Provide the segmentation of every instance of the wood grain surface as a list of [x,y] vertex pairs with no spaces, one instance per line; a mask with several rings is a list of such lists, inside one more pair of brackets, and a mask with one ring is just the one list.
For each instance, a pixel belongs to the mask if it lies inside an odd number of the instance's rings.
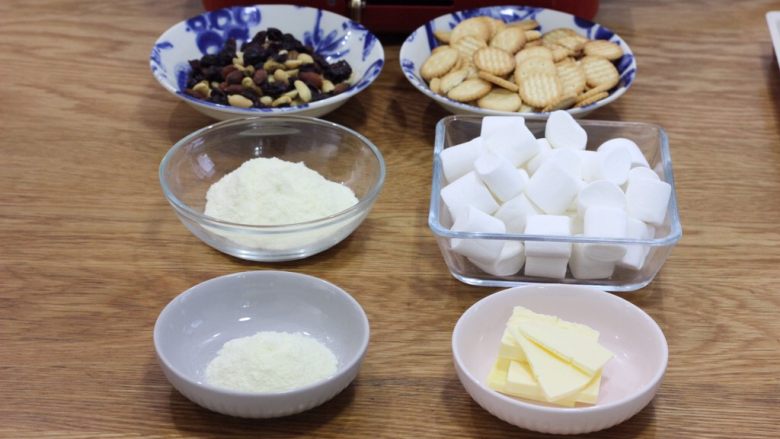
[[[384,38],[387,64],[374,85],[325,119],[352,127],[374,140],[385,156],[388,172],[385,187],[371,215],[350,238],[325,253],[300,262],[269,264],[243,262],[206,247],[180,224],[162,196],[157,177],[159,161],[174,141],[212,122],[163,91],[150,74],[147,59],[155,38],[174,23],[200,12],[200,1],[152,1],[2,0],[0,10],[0,243],[0,436],[9,438],[166,436],[217,437],[541,437],[493,418],[470,399],[456,378],[451,362],[450,337],[455,321],[468,306],[497,289],[467,286],[450,277],[427,223],[434,124],[447,113],[421,95],[403,78],[398,64],[399,38]],[[628,422],[588,437],[727,438],[777,437],[780,421],[780,102],[780,70],[774,58],[764,13],[780,7],[778,1],[615,1],[603,1],[596,20],[619,33],[635,51],[639,67],[635,85],[626,95],[590,118],[657,123],[666,129],[670,138],[684,235],[654,283],[637,293],[623,295],[657,319],[671,346],[669,368],[659,394],[649,406]],[[355,296],[369,316],[373,333],[368,355],[356,381],[331,402],[298,416],[266,421],[234,419],[202,410],[171,388],[156,363],[151,336],[157,314],[169,300],[192,285],[222,274],[269,268],[308,273],[336,283]]]

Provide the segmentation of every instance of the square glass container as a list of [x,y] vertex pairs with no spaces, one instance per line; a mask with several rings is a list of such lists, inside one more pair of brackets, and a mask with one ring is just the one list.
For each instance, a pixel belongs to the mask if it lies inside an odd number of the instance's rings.
[[[532,235],[528,234],[459,232],[450,230],[453,224],[450,214],[440,195],[442,189],[447,183],[444,177],[440,155],[443,149],[469,141],[480,135],[482,116],[447,116],[439,121],[436,128],[432,189],[429,216],[429,226],[435,236],[447,266],[454,277],[465,283],[479,286],[508,287],[534,283],[560,283],[592,286],[608,291],[634,291],[648,285],[655,277],[682,235],[682,231],[677,204],[668,137],[660,126],[644,123],[578,120],[589,136],[587,149],[594,150],[605,141],[619,137],[628,138],[637,144],[653,170],[658,174],[661,180],[670,184],[672,189],[666,216],[663,223],[655,228],[655,235],[652,239],[606,238],[576,236]],[[608,244],[624,246],[628,249],[640,247],[648,251],[644,264],[637,270],[617,266],[611,277],[599,279],[576,279],[567,267],[565,278],[545,278],[524,275],[525,265],[517,273],[506,276],[497,276],[484,272],[465,257],[451,250],[451,239],[473,240],[478,239],[520,241],[524,244],[531,241],[560,242],[575,244]],[[544,137],[545,121],[526,120],[526,125],[537,138]]]

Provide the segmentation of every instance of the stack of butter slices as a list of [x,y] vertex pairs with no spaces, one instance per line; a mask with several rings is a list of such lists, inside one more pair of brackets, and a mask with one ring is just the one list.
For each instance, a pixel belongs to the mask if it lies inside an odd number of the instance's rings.
[[502,337],[498,357],[488,377],[488,386],[501,393],[526,399],[572,408],[578,403],[595,404],[598,400],[603,368],[614,354],[599,344],[599,332],[585,325],[562,320],[555,316],[536,313],[518,305],[508,321]]

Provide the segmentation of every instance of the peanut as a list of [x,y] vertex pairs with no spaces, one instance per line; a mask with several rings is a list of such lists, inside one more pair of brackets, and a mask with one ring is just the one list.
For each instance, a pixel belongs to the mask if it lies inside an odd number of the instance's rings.
[[203,97],[207,98],[211,95],[211,90],[207,81],[205,80],[198,83],[192,88],[193,92],[197,93]]
[[311,91],[308,87],[304,82],[300,80],[296,80],[294,83],[295,88],[297,91],[299,96],[302,101],[307,103],[311,100],[312,96]]
[[228,103],[232,106],[244,108],[250,108],[253,104],[251,100],[241,95],[237,94],[227,95]]
[[271,105],[274,107],[277,107],[283,105],[287,105],[291,104],[292,100],[289,96],[285,96],[283,95],[273,101]]
[[301,61],[301,64],[309,64],[314,63],[314,59],[310,55],[305,53],[302,53],[298,55],[297,60]]
[[333,91],[335,87],[333,83],[329,80],[328,81],[327,79],[322,81],[322,87],[321,89],[323,93],[327,93]]

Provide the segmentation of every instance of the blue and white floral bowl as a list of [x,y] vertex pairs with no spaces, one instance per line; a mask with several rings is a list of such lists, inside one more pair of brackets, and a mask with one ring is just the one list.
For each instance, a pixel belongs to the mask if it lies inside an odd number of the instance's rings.
[[520,115],[528,119],[545,120],[549,113],[528,112],[524,113],[510,113],[484,109],[456,101],[432,92],[419,73],[420,66],[430,55],[432,50],[439,45],[434,36],[434,31],[439,30],[451,31],[460,21],[477,16],[490,16],[508,23],[517,21],[534,19],[538,22],[542,33],[558,28],[569,28],[590,39],[599,39],[608,40],[617,44],[622,48],[624,55],[618,61],[616,66],[620,75],[620,82],[608,97],[587,106],[566,110],[575,117],[581,117],[600,107],[607,105],[622,96],[634,82],[637,67],[634,55],[625,41],[612,31],[598,24],[563,12],[542,8],[519,6],[494,6],[461,11],[441,16],[420,27],[408,36],[400,50],[400,62],[403,73],[412,85],[450,112],[457,114],[488,115],[504,115],[509,114]]
[[[178,23],[162,34],[155,43],[150,56],[150,66],[153,75],[164,88],[203,114],[221,120],[247,116],[294,115],[318,117],[337,109],[349,99],[368,87],[379,75],[384,64],[384,52],[380,41],[362,25],[337,14],[314,8],[289,5],[259,5],[246,7],[234,7],[207,12]],[[353,69],[352,87],[344,93],[323,100],[297,106],[270,108],[238,108],[197,99],[184,93],[190,67],[187,61],[218,52],[228,38],[236,38],[239,47],[258,32],[274,26],[286,33],[290,33],[303,43],[311,46],[330,63],[345,59]]]

